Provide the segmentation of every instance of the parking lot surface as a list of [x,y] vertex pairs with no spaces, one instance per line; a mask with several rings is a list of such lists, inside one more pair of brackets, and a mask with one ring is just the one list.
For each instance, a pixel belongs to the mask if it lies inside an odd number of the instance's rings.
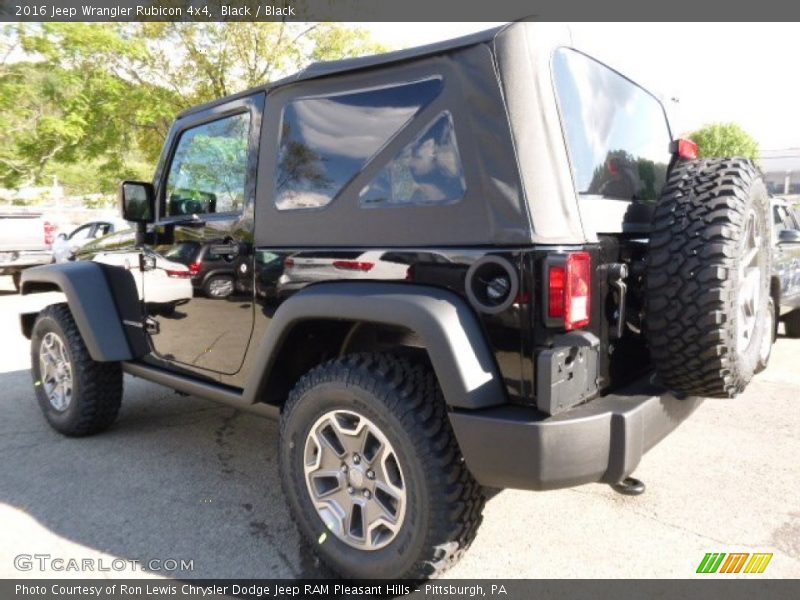
[[[270,578],[314,577],[324,574],[300,541],[280,490],[274,450],[278,431],[274,422],[200,399],[181,396],[153,384],[126,376],[123,407],[117,424],[104,434],[79,440],[62,437],[47,426],[35,402],[29,370],[28,342],[19,332],[17,313],[23,299],[13,293],[7,277],[0,280],[0,577],[90,577],[151,576]],[[800,341],[780,336],[769,368],[737,400],[710,400],[644,458],[635,475],[647,484],[647,493],[638,497],[621,496],[600,483],[545,493],[503,491],[488,501],[482,528],[466,557],[446,575],[453,578],[500,578],[691,577],[706,552],[766,552],[775,554],[761,577],[800,577]],[[94,560],[92,571],[21,570],[20,554]],[[191,561],[191,568],[168,570],[169,559]]]

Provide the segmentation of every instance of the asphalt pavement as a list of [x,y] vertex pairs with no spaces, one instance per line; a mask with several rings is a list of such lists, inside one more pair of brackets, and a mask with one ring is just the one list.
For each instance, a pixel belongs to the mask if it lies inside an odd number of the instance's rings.
[[[278,429],[275,422],[196,398],[180,396],[156,385],[126,376],[123,406],[118,422],[106,433],[82,440],[62,437],[47,426],[35,401],[29,369],[28,341],[20,334],[16,315],[23,299],[12,292],[9,278],[0,278],[0,563],[0,578],[153,576],[267,578],[313,577],[323,574],[292,524],[280,489],[275,456]],[[545,493],[503,491],[488,501],[481,530],[466,557],[446,575],[452,578],[691,578],[706,552],[763,552],[775,554],[761,577],[800,577],[800,341],[779,336],[770,365],[738,399],[706,401],[691,418],[645,456],[635,475],[648,485],[644,496],[622,496],[601,483]],[[64,570],[75,564],[94,571]]]

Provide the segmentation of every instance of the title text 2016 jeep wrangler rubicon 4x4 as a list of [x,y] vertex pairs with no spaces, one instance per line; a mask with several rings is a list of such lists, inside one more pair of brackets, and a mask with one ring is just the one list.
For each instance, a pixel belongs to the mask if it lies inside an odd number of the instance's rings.
[[209,245],[214,254],[243,266],[236,276],[252,279],[222,300],[197,295],[166,316],[138,297],[130,270],[86,260],[26,271],[21,293],[61,290],[67,301],[21,317],[23,331],[31,340],[35,392],[47,421],[65,435],[88,435],[110,426],[119,409],[125,372],[185,392],[273,416],[281,421],[278,455],[283,488],[299,529],[324,562],[347,577],[433,577],[458,559],[476,535],[487,488],[551,489],[601,481],[632,491],[629,478],[644,453],[687,417],[704,397],[732,398],[746,387],[763,352],[770,271],[767,195],[753,164],[741,158],[696,160],[691,142],[672,139],[663,107],[654,96],[620,74],[574,49],[558,28],[519,23],[469,37],[406,51],[311,66],[293,77],[185,111],[172,126],[153,183],[123,182],[120,194],[123,217],[139,223],[135,247],[142,258],[129,269],[152,269],[155,256],[189,240]]

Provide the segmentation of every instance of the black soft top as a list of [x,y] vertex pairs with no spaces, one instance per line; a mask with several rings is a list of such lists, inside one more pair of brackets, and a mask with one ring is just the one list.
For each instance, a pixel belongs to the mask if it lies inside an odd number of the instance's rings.
[[491,42],[508,24],[464,36],[407,49],[378,54],[332,61],[324,61],[316,62],[293,74],[266,84],[252,88],[199,105],[194,106],[179,113],[178,119],[230,101],[237,98],[251,95],[260,91],[266,91],[292,83],[381,66],[448,52],[478,44]]
[[[279,152],[274,142],[280,138],[283,107],[297,99],[437,77],[444,81],[444,91],[378,151],[337,195],[337,201],[320,210],[282,211],[275,207],[269,182],[258,186],[255,195],[261,195],[255,236],[274,244],[314,246],[320,244],[350,246],[354,243],[353,223],[359,223],[358,243],[365,246],[428,246],[562,244],[597,242],[597,222],[590,213],[583,222],[552,78],[551,61],[555,48],[573,48],[570,32],[561,24],[516,22],[462,37],[396,52],[313,64],[289,77],[187,110],[180,115],[170,135],[178,135],[182,127],[181,118],[222,107],[233,100],[263,93],[270,95],[264,110],[263,139],[271,140],[259,155],[258,179],[264,183],[275,180]],[[358,196],[363,185],[406,146],[422,127],[442,111],[452,112],[466,184],[466,194],[461,202],[444,206],[407,206],[402,210],[360,210]],[[618,202],[622,211],[628,207]]]

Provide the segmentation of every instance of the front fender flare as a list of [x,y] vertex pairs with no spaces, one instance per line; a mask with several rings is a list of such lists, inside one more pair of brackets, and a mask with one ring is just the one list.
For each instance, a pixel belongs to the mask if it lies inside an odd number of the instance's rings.
[[146,354],[148,350],[147,342],[142,325],[142,316],[137,289],[131,274],[123,268],[86,261],[53,264],[29,269],[23,271],[20,292],[24,295],[57,289],[66,296],[67,302],[82,338],[93,360],[106,362],[137,359]]
[[479,321],[470,307],[461,297],[447,290],[410,284],[397,284],[373,282],[348,282],[344,283],[322,283],[305,288],[285,301],[275,313],[265,336],[257,350],[253,370],[245,388],[245,398],[252,403],[257,402],[284,340],[295,324],[308,319],[333,319],[370,322],[405,327],[418,335],[424,343],[448,405],[472,409],[488,407],[506,402],[506,397],[494,358]]

